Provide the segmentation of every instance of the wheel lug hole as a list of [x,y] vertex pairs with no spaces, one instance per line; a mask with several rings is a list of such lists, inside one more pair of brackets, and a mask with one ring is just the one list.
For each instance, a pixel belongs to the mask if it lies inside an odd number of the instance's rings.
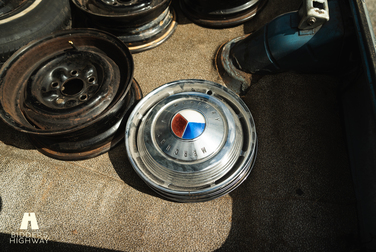
[[78,71],[76,70],[71,70],[70,72],[71,76],[77,76],[78,75]]
[[88,78],[88,82],[91,83],[92,83],[96,80],[95,77],[92,76]]
[[86,101],[88,98],[88,96],[84,94],[85,95],[81,95],[79,99],[82,101]]
[[51,85],[52,88],[57,88],[59,85],[59,83],[57,82],[52,82]]

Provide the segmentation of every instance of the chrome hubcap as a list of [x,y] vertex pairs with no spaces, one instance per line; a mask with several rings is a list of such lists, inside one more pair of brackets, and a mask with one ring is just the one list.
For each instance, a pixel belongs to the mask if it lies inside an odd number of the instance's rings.
[[254,123],[251,114],[241,99],[228,89],[212,82],[199,80],[182,80],[167,84],[155,90],[143,99],[131,114],[126,127],[126,143],[128,155],[135,170],[151,188],[169,199],[186,202],[210,200],[226,194],[238,186],[248,175],[255,160],[257,141]]

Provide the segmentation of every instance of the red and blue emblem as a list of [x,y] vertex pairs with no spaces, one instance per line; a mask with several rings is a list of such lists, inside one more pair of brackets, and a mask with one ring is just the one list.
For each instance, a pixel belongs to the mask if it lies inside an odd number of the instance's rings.
[[191,140],[196,138],[202,134],[204,132],[206,124],[205,117],[199,112],[194,110],[188,109],[179,112],[175,115],[171,123],[171,128],[174,134],[180,138],[183,139],[187,140]]

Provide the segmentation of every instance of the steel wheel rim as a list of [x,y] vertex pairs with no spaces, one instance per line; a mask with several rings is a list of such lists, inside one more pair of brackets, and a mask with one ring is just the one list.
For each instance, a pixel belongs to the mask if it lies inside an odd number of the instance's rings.
[[[28,57],[33,58],[36,51],[42,52],[40,44],[46,47],[51,47],[50,40],[60,39],[58,46],[64,45],[62,51],[67,50],[69,51],[81,46],[78,42],[72,41],[72,35],[75,38],[81,37],[81,44],[84,39],[80,32],[86,33],[88,39],[99,34],[95,39],[104,42],[104,46],[113,45],[112,49],[116,48],[115,54],[121,52],[121,55],[115,55],[123,60],[121,85],[121,89],[118,94],[114,99],[106,108],[104,112],[110,113],[122,106],[119,103],[125,103],[124,98],[130,89],[133,77],[133,68],[134,68],[132,56],[126,46],[114,36],[105,32],[92,29],[77,29],[73,30],[59,32],[39,40],[34,41],[18,50],[3,66],[0,72],[0,77],[3,81],[0,87],[1,95],[2,93],[0,115],[3,120],[16,129],[26,133],[45,134],[43,135],[66,133],[74,129],[61,130],[57,131],[41,130],[34,127],[24,117],[17,107],[20,104],[13,104],[12,98],[20,97],[17,91],[23,90],[25,84],[17,82],[27,82],[33,71],[28,64],[24,63]],[[100,115],[91,120],[86,124],[80,125],[74,128],[75,131],[97,121],[105,116],[102,112]],[[21,70],[21,76],[12,75],[8,73],[15,70],[17,68],[17,73]],[[16,113],[20,118],[13,117],[11,112]],[[18,83],[19,86],[11,86],[10,82],[14,83]],[[50,53],[43,51],[43,58]],[[73,48],[69,41],[73,42]],[[31,49],[35,50],[30,53]],[[75,37],[78,33],[80,35]],[[21,57],[23,60],[19,60]],[[54,50],[55,48],[50,49]]]
[[[126,46],[116,37],[108,33],[92,29],[75,29],[77,30],[62,31],[32,42],[19,50],[2,66],[0,73],[0,78],[3,80],[0,87],[0,115],[3,120],[12,127],[18,130],[32,135],[31,139],[41,138],[36,143],[40,149],[50,149],[55,153],[59,152],[59,148],[55,149],[48,139],[63,144],[65,138],[73,141],[82,141],[92,149],[105,149],[102,145],[106,145],[113,139],[120,122],[126,112],[139,98],[137,94],[141,93],[137,84],[132,84],[134,67],[132,57]],[[61,159],[72,159],[69,157],[75,157],[72,153],[81,151],[79,144],[64,152],[68,156],[50,155]],[[103,138],[99,139],[95,137],[96,132],[93,128],[103,133]],[[68,100],[75,99],[75,104],[66,105]],[[91,153],[83,158],[92,157]]]
[[[175,30],[177,25],[175,11],[170,6],[171,0],[146,0],[122,1],[120,5],[118,0],[73,0],[74,5],[85,15],[84,25],[108,31],[117,36],[128,46],[129,50],[133,53],[139,52],[153,48],[161,44],[171,36]],[[110,3],[117,3],[115,6]]]
[[259,10],[263,8],[267,1],[268,0],[253,0],[249,1],[242,5],[231,8],[227,10],[220,10],[212,12],[203,8],[196,8],[192,7],[189,0],[180,0],[180,6],[183,11],[185,15],[195,23],[204,27],[213,28],[227,28],[236,26],[244,23],[252,19],[256,15]]
[[[151,49],[156,47],[164,43],[167,39],[171,37],[175,30],[177,26],[176,17],[176,13],[173,8],[169,7],[157,18],[149,24],[144,25],[144,26],[137,29],[137,33],[130,32],[128,35],[119,35],[118,37],[127,45],[129,49],[132,53],[136,53]],[[142,35],[143,39],[139,40]]]
[[94,16],[101,17],[105,17],[120,18],[137,16],[140,13],[151,11],[155,9],[161,8],[165,9],[169,4],[169,0],[143,0],[129,1],[134,4],[128,4],[124,3],[115,5],[110,3],[120,3],[123,1],[115,0],[108,0],[110,1],[102,0],[71,0],[75,5],[84,12]]

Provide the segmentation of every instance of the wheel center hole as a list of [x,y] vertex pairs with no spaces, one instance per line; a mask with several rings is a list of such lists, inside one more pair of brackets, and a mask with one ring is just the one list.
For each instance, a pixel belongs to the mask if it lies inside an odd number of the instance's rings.
[[62,86],[61,90],[64,95],[75,95],[81,92],[84,87],[84,82],[80,79],[76,78],[74,79],[70,79],[65,82]]

